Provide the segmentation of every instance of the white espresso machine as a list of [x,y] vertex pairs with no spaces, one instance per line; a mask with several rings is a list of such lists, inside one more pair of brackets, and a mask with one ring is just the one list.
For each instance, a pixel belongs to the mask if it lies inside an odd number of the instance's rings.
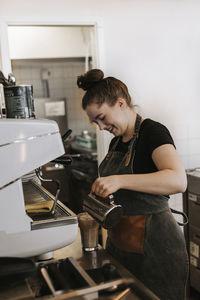
[[[64,154],[64,149],[57,122],[48,120],[0,119],[0,257],[31,257],[41,255],[63,247],[73,242],[77,236],[78,228],[78,222],[75,214],[59,201],[57,201],[56,210],[54,214],[46,214],[47,217],[32,217],[26,213],[24,189],[22,182],[22,177],[41,166]],[[36,180],[30,180],[29,188],[27,193],[29,197],[32,192],[47,201],[54,199]]]

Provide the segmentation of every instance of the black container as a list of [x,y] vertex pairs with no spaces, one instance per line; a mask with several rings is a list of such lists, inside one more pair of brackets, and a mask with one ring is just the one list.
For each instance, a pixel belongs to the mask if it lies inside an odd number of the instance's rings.
[[31,85],[15,85],[17,86],[12,86],[4,87],[5,102],[7,114],[7,118],[20,118],[25,119],[29,118],[34,119],[35,117],[34,103],[33,96],[33,86]]

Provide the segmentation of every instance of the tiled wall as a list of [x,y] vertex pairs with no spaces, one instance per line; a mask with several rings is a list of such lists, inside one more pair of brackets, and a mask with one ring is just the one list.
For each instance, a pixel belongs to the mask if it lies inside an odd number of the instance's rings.
[[[176,147],[182,162],[186,170],[187,169],[199,167],[200,167],[200,120],[190,120],[192,121],[183,122],[175,124],[175,123],[167,125],[170,130],[175,142]],[[177,195],[172,195],[170,201],[170,206],[175,209],[182,210],[182,194],[175,194]]]
[[76,82],[77,76],[85,72],[85,66],[84,59],[80,58],[69,58],[67,59],[36,60],[12,60],[12,71],[16,78],[17,84],[32,84],[33,86],[34,98],[46,97],[46,90],[44,81],[42,81],[42,72],[49,71],[50,75],[48,79],[49,85],[49,93],[51,98],[66,98],[66,102],[68,114],[68,128],[72,129],[72,135],[79,135],[84,128],[90,132],[95,132],[95,127],[90,124],[86,116],[81,107],[81,102],[83,91],[77,87]]
[[186,122],[177,124],[172,126],[172,130],[171,130],[176,143],[178,153],[180,155],[185,168],[186,169],[190,168],[194,168],[200,166],[200,120],[193,120]]

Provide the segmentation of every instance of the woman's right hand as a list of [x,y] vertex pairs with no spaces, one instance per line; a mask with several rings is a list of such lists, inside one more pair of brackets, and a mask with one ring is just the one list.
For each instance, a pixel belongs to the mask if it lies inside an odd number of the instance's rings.
[[120,185],[120,175],[113,175],[111,176],[101,177],[97,178],[93,184],[91,189],[91,193],[93,193],[101,197],[105,198],[112,194],[121,188]]

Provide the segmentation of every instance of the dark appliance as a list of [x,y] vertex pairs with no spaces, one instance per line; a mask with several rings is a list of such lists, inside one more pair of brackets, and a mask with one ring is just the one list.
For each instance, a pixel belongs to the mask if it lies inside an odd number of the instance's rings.
[[183,196],[183,204],[184,212],[189,216],[189,222],[187,226],[185,226],[184,230],[190,262],[189,285],[189,289],[194,290],[200,293],[200,168],[196,168],[194,169],[190,169],[186,171],[188,183],[187,189]]
[[71,165],[67,167],[69,182],[69,202],[68,206],[73,212],[77,214],[83,211],[83,203],[84,201],[87,197],[91,190],[92,183],[93,183],[98,176],[98,165],[96,157],[94,157],[90,154],[79,153],[76,158],[74,153],[73,155],[72,153],[73,160]]

